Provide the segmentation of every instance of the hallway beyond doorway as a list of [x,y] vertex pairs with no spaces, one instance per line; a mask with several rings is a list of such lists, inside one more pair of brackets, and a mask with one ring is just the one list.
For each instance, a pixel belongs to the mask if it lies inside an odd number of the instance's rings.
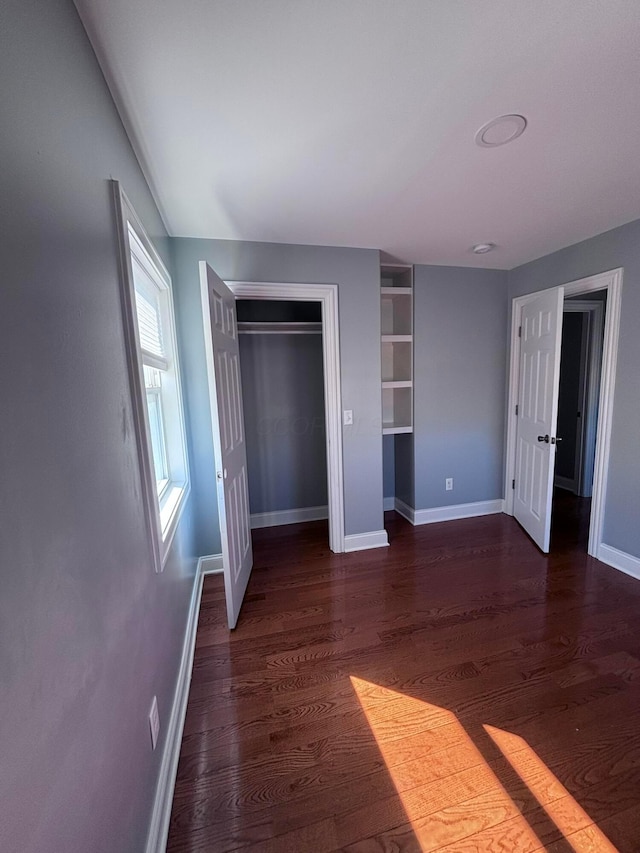
[[588,544],[591,506],[591,498],[580,497],[565,489],[555,487],[553,494],[551,538],[551,552],[555,553],[571,548],[575,548],[586,553]]

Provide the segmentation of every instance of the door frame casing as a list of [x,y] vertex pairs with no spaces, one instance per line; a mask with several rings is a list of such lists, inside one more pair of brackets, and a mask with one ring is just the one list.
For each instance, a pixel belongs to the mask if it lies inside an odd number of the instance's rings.
[[[597,558],[599,550],[603,543],[604,508],[607,487],[617,356],[618,348],[623,271],[622,267],[563,284],[565,297],[607,289],[607,297],[603,346],[593,486],[588,548],[588,554]],[[513,298],[512,303],[511,343],[508,385],[507,431],[505,477],[505,513],[513,516],[514,502],[512,484],[515,474],[515,463],[517,420],[515,412],[518,399],[520,348],[519,330],[523,306],[537,297],[543,291],[537,291]],[[557,290],[556,286],[546,290]]]
[[315,284],[224,280],[227,286],[237,299],[247,299],[279,301],[321,302],[323,330],[322,336],[323,354],[328,491],[329,547],[334,553],[343,553],[345,548],[342,427],[338,295],[338,284]]

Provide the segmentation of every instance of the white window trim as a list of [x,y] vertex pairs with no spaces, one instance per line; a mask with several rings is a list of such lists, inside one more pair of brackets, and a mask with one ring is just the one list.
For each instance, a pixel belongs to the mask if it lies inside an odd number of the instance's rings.
[[[190,478],[179,361],[176,337],[171,278],[162,260],[148,237],[142,224],[118,182],[111,181],[114,199],[120,256],[120,277],[125,347],[130,382],[133,413],[141,478],[146,524],[155,570],[161,573],[167,560],[176,530],[190,493]],[[150,432],[146,404],[146,396],[135,303],[135,294],[128,229],[130,225],[156,267],[169,294],[169,321],[179,413],[183,439],[184,479],[178,483],[172,482],[164,489],[162,506],[159,505],[151,448]]]

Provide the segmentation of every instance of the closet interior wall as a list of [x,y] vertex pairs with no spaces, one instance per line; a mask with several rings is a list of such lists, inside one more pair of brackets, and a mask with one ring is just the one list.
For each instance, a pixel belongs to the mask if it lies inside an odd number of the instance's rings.
[[252,527],[270,526],[308,518],[327,517],[327,486],[326,441],[321,310],[320,303],[259,300],[239,300],[237,306],[251,517]]

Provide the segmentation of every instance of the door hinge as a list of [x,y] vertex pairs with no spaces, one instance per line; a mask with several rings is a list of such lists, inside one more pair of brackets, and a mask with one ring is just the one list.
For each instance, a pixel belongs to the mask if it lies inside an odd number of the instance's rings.
[[520,324],[518,331],[518,337],[521,338],[522,336],[522,327]]
[[512,482],[512,490],[515,490],[515,479],[513,479]]
[[515,415],[518,416],[519,412],[519,406],[520,405],[516,404],[515,409]]

